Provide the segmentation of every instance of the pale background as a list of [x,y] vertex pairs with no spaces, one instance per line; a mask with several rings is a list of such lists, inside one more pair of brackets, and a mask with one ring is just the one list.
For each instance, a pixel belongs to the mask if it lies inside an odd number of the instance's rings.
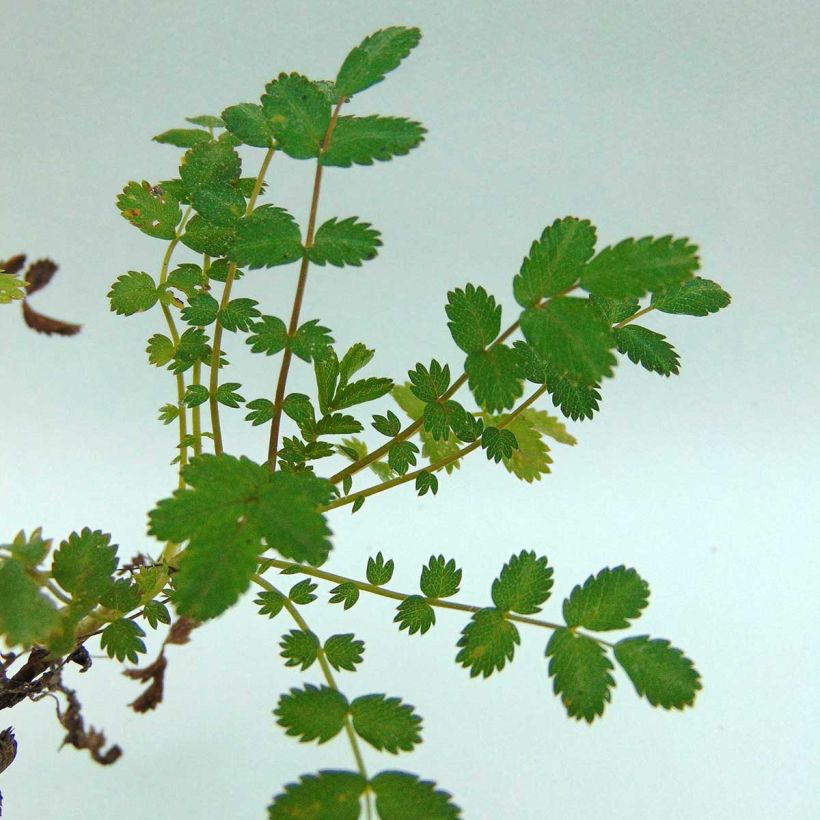
[[[60,261],[54,284],[32,300],[38,310],[85,325],[75,339],[41,338],[22,325],[17,307],[1,307],[2,405],[0,541],[41,524],[55,538],[86,525],[112,532],[125,555],[158,548],[145,534],[145,510],[173,489],[174,428],[156,422],[156,408],[175,397],[172,377],[145,365],[145,339],[164,328],[158,311],[124,320],[107,312],[107,287],[129,268],[156,272],[165,245],[129,227],[112,205],[124,182],[173,176],[179,152],[149,138],[190,116],[255,98],[280,69],[331,79],[350,48],[375,29],[392,24],[419,25],[424,41],[400,70],[356,101],[350,111],[417,117],[430,129],[423,147],[390,163],[327,173],[319,217],[359,215],[383,231],[384,250],[362,268],[313,270],[302,315],[332,326],[340,346],[362,339],[378,349],[371,373],[401,379],[414,362],[435,357],[461,368],[443,313],[446,290],[470,281],[490,288],[514,317],[510,282],[532,240],[556,217],[570,214],[593,219],[602,245],[632,235],[673,233],[693,237],[702,247],[703,272],[733,293],[732,308],[708,319],[653,315],[647,325],[668,334],[683,358],[682,375],[666,380],[623,362],[605,388],[603,410],[593,422],[571,425],[581,444],[555,450],[554,474],[530,487],[476,456],[432,498],[417,499],[408,486],[370,500],[360,515],[333,514],[336,548],[328,568],[362,577],[366,557],[380,548],[398,561],[393,588],[411,591],[430,552],[456,557],[466,572],[460,600],[483,604],[502,561],[525,547],[547,554],[556,569],[556,587],[543,617],[558,617],[561,598],[590,572],[622,562],[636,567],[652,584],[652,605],[634,630],[670,638],[696,660],[706,683],[694,710],[668,714],[639,700],[622,673],[604,719],[590,727],[567,719],[546,675],[545,632],[525,628],[514,665],[488,680],[473,680],[452,661],[463,617],[444,612],[425,638],[396,633],[389,601],[364,600],[348,614],[319,601],[304,611],[317,634],[351,630],[368,642],[362,670],[337,676],[349,697],[372,691],[400,695],[424,716],[424,745],[399,759],[366,751],[368,769],[407,768],[453,791],[467,818],[681,819],[818,817],[817,530],[817,264],[818,10],[812,2],[265,2],[2,2],[0,173],[0,257],[23,251]],[[9,819],[258,818],[283,783],[315,769],[354,767],[344,735],[319,748],[286,738],[270,714],[282,690],[320,677],[283,668],[276,645],[289,620],[263,621],[248,599],[170,653],[166,703],[143,717],[126,708],[139,689],[104,658],[84,677],[72,673],[90,721],[126,749],[121,762],[104,770],[73,749],[56,752],[62,737],[50,699],[3,713],[21,741],[17,762],[1,777]],[[277,158],[269,176],[275,201],[305,221],[313,165]],[[236,289],[281,316],[289,311],[296,266],[249,275]],[[228,447],[262,460],[266,433],[225,410]],[[259,356],[239,376],[246,399],[273,394],[274,362]],[[309,370],[299,364],[291,388],[309,388]],[[245,169],[254,174],[262,152],[248,151]]]

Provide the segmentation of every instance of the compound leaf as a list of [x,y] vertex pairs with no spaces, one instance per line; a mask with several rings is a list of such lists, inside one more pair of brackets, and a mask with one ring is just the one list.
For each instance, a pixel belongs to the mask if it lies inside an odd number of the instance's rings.
[[443,396],[450,384],[450,371],[448,365],[441,366],[437,360],[432,360],[429,369],[419,363],[408,374],[411,381],[410,389],[413,395],[423,402],[431,402],[436,401]]
[[461,648],[456,657],[456,662],[469,669],[471,678],[480,674],[487,678],[495,671],[499,671],[503,669],[507,661],[512,661],[516,644],[520,644],[520,635],[514,624],[504,618],[504,614],[498,608],[486,608],[474,613],[471,619],[462,631],[457,646]]
[[614,568],[605,568],[595,576],[590,575],[583,586],[577,585],[563,604],[564,619],[569,627],[581,626],[597,631],[602,631],[625,628],[630,625],[630,620],[639,617],[642,611],[648,604],[649,586],[634,569],[628,569],[622,565]]
[[292,586],[288,594],[288,599],[297,604],[302,605],[307,605],[318,598],[314,593],[318,585],[310,580],[310,578],[306,578]]
[[342,603],[345,610],[350,609],[358,600],[360,594],[357,586],[351,582],[345,582],[333,588],[331,591],[330,603]]
[[382,694],[372,694],[359,697],[351,702],[350,709],[354,729],[359,736],[379,751],[386,751],[392,754],[397,754],[399,750],[412,751],[415,744],[421,743],[420,726],[422,719],[414,713],[412,705],[403,704],[397,696],[389,698]]
[[505,423],[505,427],[515,436],[517,447],[510,456],[502,458],[502,462],[507,471],[529,483],[535,480],[540,480],[541,476],[549,473],[552,460],[549,454],[549,449],[542,439],[541,433],[535,426],[525,410],[510,422],[507,416],[500,416],[494,419],[488,419],[495,424]]
[[523,551],[517,555],[513,555],[504,566],[499,576],[492,584],[492,600],[498,609],[505,612],[510,611],[526,615],[534,614],[541,610],[541,605],[549,598],[553,583],[553,570],[548,565],[546,556],[536,556],[535,552]]
[[306,362],[310,363],[316,358],[322,355],[329,346],[334,341],[329,328],[319,325],[317,320],[309,320],[298,328],[294,337],[288,341],[288,346],[294,355]]
[[241,171],[241,161],[235,149],[224,139],[202,141],[194,146],[183,156],[179,171],[181,179],[190,195],[195,195],[200,189],[218,187],[239,178]]
[[436,496],[439,484],[438,478],[433,474],[425,470],[418,474],[415,480],[415,488],[419,497],[423,496],[429,491]]
[[407,441],[400,441],[392,444],[388,451],[388,465],[399,475],[404,475],[408,470],[410,466],[415,465],[417,461],[416,455],[419,451],[417,446],[411,442]]
[[481,442],[482,447],[486,452],[488,460],[493,460],[497,463],[505,459],[509,459],[518,447],[518,443],[514,434],[509,429],[500,429],[496,427],[486,427],[482,433]]
[[618,351],[627,355],[632,362],[640,365],[649,371],[665,376],[679,373],[679,358],[673,346],[667,341],[665,336],[642,326],[630,324],[624,327],[614,329],[613,333]]
[[162,334],[154,334],[148,341],[148,345],[145,352],[148,354],[149,363],[157,367],[161,367],[170,362],[174,354],[174,347],[173,342],[169,338]]
[[314,264],[323,265],[329,263],[340,268],[346,265],[359,266],[377,255],[377,248],[381,245],[380,234],[366,222],[357,222],[356,216],[339,221],[335,217],[320,226],[317,232],[312,246],[306,249],[307,256]]
[[337,121],[328,150],[320,158],[320,164],[327,166],[349,167],[354,164],[363,165],[372,165],[374,160],[381,161],[390,161],[394,156],[405,155],[424,140],[425,129],[420,123],[402,118],[394,117],[370,116],[365,117],[341,116]]
[[304,689],[291,688],[289,693],[281,696],[274,714],[278,718],[277,723],[284,728],[289,736],[298,737],[301,743],[316,740],[320,744],[328,741],[342,730],[348,710],[348,700],[337,690],[325,686],[317,687],[307,683]]
[[251,411],[245,416],[245,420],[250,421],[254,427],[272,420],[274,413],[274,405],[270,400],[263,398],[258,398],[246,403],[246,409]]

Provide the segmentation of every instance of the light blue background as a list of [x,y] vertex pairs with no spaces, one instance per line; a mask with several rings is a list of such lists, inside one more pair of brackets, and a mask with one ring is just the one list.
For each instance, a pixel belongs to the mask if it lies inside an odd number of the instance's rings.
[[[695,658],[706,682],[693,711],[668,714],[638,699],[622,673],[604,719],[591,727],[568,721],[546,675],[545,632],[526,629],[513,666],[486,681],[473,680],[451,660],[464,617],[443,612],[426,637],[397,635],[389,601],[364,600],[347,614],[318,602],[304,613],[318,635],[354,631],[368,642],[363,669],[338,676],[349,697],[374,691],[402,696],[425,717],[423,746],[399,759],[366,751],[368,770],[402,767],[434,779],[454,793],[467,818],[712,819],[818,817],[817,604],[817,263],[818,11],[811,2],[240,2],[1,2],[0,255],[52,256],[62,266],[52,285],[31,301],[37,310],[85,325],[75,339],[41,338],[22,326],[16,306],[1,308],[2,400],[0,540],[40,525],[57,538],[86,525],[112,532],[125,556],[158,548],[145,534],[145,511],[174,487],[175,429],[156,422],[156,407],[175,398],[172,378],[145,365],[145,339],[164,328],[157,312],[126,319],[107,313],[107,287],[129,268],[157,272],[164,246],[127,226],[112,203],[126,181],[172,177],[179,153],[149,138],[190,116],[254,98],[280,69],[331,79],[349,49],[371,31],[390,24],[419,25],[425,39],[402,68],[351,105],[350,111],[417,117],[430,131],[422,148],[389,164],[327,172],[319,219],[357,214],[383,231],[384,250],[362,269],[313,269],[302,315],[332,326],[340,347],[361,339],[378,349],[371,373],[401,379],[414,362],[435,357],[461,368],[443,313],[446,290],[470,281],[487,287],[515,317],[510,282],[531,242],[558,215],[592,218],[602,246],[630,235],[673,233],[692,237],[702,248],[702,273],[733,293],[732,308],[706,320],[653,314],[646,324],[670,336],[683,358],[682,374],[666,380],[622,362],[594,422],[571,425],[580,446],[554,449],[554,474],[530,487],[476,456],[431,499],[405,488],[371,499],[359,516],[335,513],[332,570],[362,577],[366,557],[381,548],[398,563],[392,588],[411,591],[430,552],[456,557],[466,572],[460,600],[483,604],[502,561],[524,547],[548,554],[557,582],[543,617],[558,617],[562,597],[592,571],[622,562],[636,567],[652,584],[652,604],[636,630],[670,638]],[[21,751],[1,780],[9,819],[261,818],[272,794],[303,771],[354,766],[344,735],[319,748],[286,738],[270,714],[280,692],[319,675],[283,669],[276,651],[288,619],[262,620],[249,600],[170,650],[166,701],[155,713],[139,717],[126,707],[140,689],[102,657],[85,677],[72,673],[90,722],[126,749],[120,763],[103,770],[72,749],[56,753],[62,737],[50,698],[1,715],[17,729]],[[269,175],[272,199],[305,221],[313,167],[277,158]],[[296,277],[293,266],[248,275],[235,291],[286,315]],[[228,449],[263,459],[266,432],[225,411]],[[246,398],[272,395],[277,364],[258,356],[239,377]],[[300,365],[289,386],[308,390],[310,370]],[[255,174],[262,152],[247,152],[246,169]]]

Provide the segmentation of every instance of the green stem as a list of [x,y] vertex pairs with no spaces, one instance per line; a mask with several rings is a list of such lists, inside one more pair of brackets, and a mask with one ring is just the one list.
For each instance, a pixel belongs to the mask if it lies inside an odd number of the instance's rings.
[[[223,452],[223,446],[217,396],[219,381],[219,364],[221,353],[222,326],[217,319],[214,331],[209,386],[209,405],[214,441],[214,452],[218,455]],[[245,212],[246,217],[252,212],[260,192],[269,166],[275,151],[275,147],[270,147],[267,151],[254,184]],[[231,262],[228,266],[225,283],[220,303],[220,310],[224,309],[229,301],[237,267],[236,263]]]
[[[274,401],[274,413],[271,423],[267,459],[269,470],[275,472],[283,404],[290,364],[292,359],[290,346],[285,348],[278,378]],[[344,100],[339,100],[333,111],[327,131],[322,142],[317,160],[304,248],[309,249],[313,244],[316,218],[321,187],[323,168],[321,158],[328,147]],[[302,259],[288,330],[288,337],[293,339],[297,330],[310,262],[306,252]]]
[[622,321],[613,326],[614,329],[618,329],[623,327],[638,318],[650,312],[656,308],[652,304],[646,307],[637,311]]
[[[439,461],[414,471],[341,498],[318,509],[323,512],[338,508],[355,502],[358,497],[365,498],[414,480],[423,472],[437,472],[453,462],[460,459],[481,446],[480,438],[456,452]],[[496,425],[499,429],[504,428],[522,412],[533,404],[547,389],[546,385],[542,385],[525,401],[508,414],[506,418]]]

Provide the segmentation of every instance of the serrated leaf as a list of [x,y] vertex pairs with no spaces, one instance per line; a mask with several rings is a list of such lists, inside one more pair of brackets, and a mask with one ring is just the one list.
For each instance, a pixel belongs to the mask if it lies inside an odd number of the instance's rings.
[[158,418],[163,424],[168,425],[178,418],[181,409],[176,405],[166,404],[159,408],[159,414]]
[[329,328],[319,325],[319,320],[309,320],[298,328],[294,337],[288,340],[288,346],[294,355],[306,362],[310,363],[322,355],[325,351],[334,341]]
[[555,376],[548,383],[548,387],[554,406],[558,407],[565,416],[576,421],[591,418],[595,412],[599,410],[599,404],[601,397],[598,384],[586,385],[574,382],[569,379]]
[[167,624],[171,624],[171,616],[166,606],[158,601],[155,600],[146,602],[143,608],[143,615],[146,620],[152,629],[157,629],[159,623]]
[[230,268],[234,268],[233,281],[237,281],[244,276],[244,272],[226,258],[223,257],[212,261],[207,272],[207,279],[224,283],[227,281]]
[[694,277],[681,285],[661,292],[652,294],[651,305],[662,312],[673,314],[679,314],[702,317],[716,312],[730,304],[731,298],[716,282],[698,277]]
[[509,429],[500,429],[496,427],[488,427],[483,430],[481,441],[481,446],[485,450],[488,460],[493,460],[497,463],[512,456],[514,451],[519,447],[515,436]]
[[589,298],[590,303],[602,314],[609,324],[614,324],[623,321],[631,316],[640,309],[640,303],[637,298],[629,297],[616,299],[601,296],[597,296],[593,294]]
[[371,377],[347,384],[338,386],[328,409],[338,410],[375,400],[385,395],[391,391],[394,385],[392,380],[388,378]]
[[649,586],[634,569],[628,569],[622,565],[614,568],[605,568],[595,576],[589,576],[583,586],[577,585],[563,604],[563,615],[568,627],[582,626],[595,631],[602,631],[625,628],[630,625],[630,620],[640,617],[641,612],[648,604]]
[[117,206],[122,216],[141,231],[154,238],[173,239],[175,235],[175,229],[181,218],[181,212],[178,200],[168,192],[161,188],[153,187],[147,182],[138,183],[131,180],[117,197]]
[[411,442],[407,441],[400,441],[392,444],[388,451],[388,465],[399,475],[403,475],[408,471],[409,467],[417,463],[416,455],[419,451],[417,446]]
[[245,420],[250,421],[254,427],[272,420],[274,413],[274,405],[270,400],[263,398],[259,398],[251,401],[246,404],[246,409],[251,411],[245,416]]
[[418,43],[421,37],[420,29],[398,26],[393,26],[378,31],[368,36],[348,54],[338,73],[334,87],[339,98],[349,97],[382,81],[385,75],[396,68]]
[[298,393],[290,393],[283,401],[282,408],[285,414],[290,418],[297,422],[300,426],[306,423],[315,421],[315,413],[311,401],[307,395]]
[[307,683],[303,689],[291,688],[289,693],[281,696],[274,714],[278,718],[277,723],[284,728],[289,736],[297,737],[302,742],[317,740],[319,744],[326,742],[336,735],[342,730],[348,710],[348,700],[337,690],[325,686],[317,687]]
[[286,784],[284,792],[276,796],[273,803],[268,807],[268,820],[293,820],[298,817],[302,820],[358,820],[360,813],[360,798],[367,785],[367,781],[359,773],[342,771],[324,770],[315,775],[302,775],[298,784],[294,783]]
[[27,537],[25,531],[19,531],[15,536],[11,545],[0,545],[5,549],[10,550],[12,556],[26,567],[35,568],[42,562],[51,549],[52,539],[42,539],[42,528],[38,527]]
[[193,296],[203,284],[204,280],[202,270],[198,265],[190,263],[183,263],[168,274],[165,283],[165,288],[175,288],[181,291],[188,297]]
[[615,685],[610,673],[613,668],[602,646],[590,638],[561,627],[555,630],[547,646],[546,655],[550,658],[549,674],[553,681],[554,693],[560,697],[570,717],[592,723],[595,718],[602,715],[606,704],[611,700],[611,688]]
[[423,496],[429,491],[436,496],[439,484],[438,478],[433,474],[425,470],[417,475],[415,482],[415,488],[419,497]]
[[52,562],[52,577],[67,592],[78,599],[95,601],[110,585],[113,573],[117,567],[116,546],[110,544],[110,535],[84,528],[80,533],[72,532],[53,555]]
[[537,431],[551,438],[560,443],[572,446],[577,444],[577,440],[567,430],[565,425],[557,418],[549,414],[545,411],[535,409],[530,407],[523,411],[520,415],[532,424]]
[[410,390],[415,397],[424,402],[434,402],[445,395],[450,383],[450,371],[448,365],[441,366],[437,360],[432,360],[429,369],[417,362],[415,369],[408,372],[411,382]]
[[639,325],[630,324],[624,327],[614,329],[613,333],[618,351],[627,355],[632,362],[640,365],[651,372],[666,376],[679,373],[679,357],[675,350],[663,335]]
[[394,622],[399,624],[399,630],[408,630],[409,635],[419,632],[424,635],[436,622],[435,612],[428,602],[421,596],[409,596],[398,605]]
[[357,640],[352,633],[331,635],[326,641],[324,647],[325,656],[330,664],[337,670],[344,669],[348,671],[355,671],[356,666],[362,662],[362,657],[365,645],[363,641]]
[[269,147],[272,142],[272,133],[266,117],[261,106],[253,103],[241,103],[227,108],[221,113],[226,128],[246,145],[265,148]]
[[288,594],[288,598],[293,602],[300,605],[306,605],[317,599],[317,595],[313,594],[318,585],[307,578],[293,585]]
[[0,268],[0,304],[9,304],[13,301],[18,300],[23,300],[26,295],[27,282],[11,274],[2,273],[2,268]]
[[19,645],[25,649],[36,643],[44,642],[47,636],[59,626],[60,620],[53,602],[41,592],[39,586],[28,574],[23,563],[12,559],[0,562],[0,632],[4,637],[9,648]]
[[289,74],[281,73],[277,79],[269,83],[261,101],[265,116],[279,148],[294,159],[305,159],[319,156],[321,146],[330,123],[331,106],[321,90],[304,76],[295,73]]
[[211,349],[207,342],[207,338],[203,330],[199,328],[188,328],[183,333],[176,348],[174,358],[169,366],[173,373],[182,373],[198,361],[204,361],[209,363]]
[[225,121],[220,117],[212,115],[198,115],[191,117],[185,117],[186,121],[204,128],[225,128]]
[[368,348],[364,343],[358,342],[352,345],[344,355],[339,363],[339,382],[340,386],[346,385],[354,374],[366,366],[373,358],[375,351]]
[[505,468],[519,478],[530,483],[535,480],[540,480],[541,476],[549,473],[552,460],[549,454],[549,449],[543,440],[540,431],[536,429],[525,410],[511,421],[507,415],[496,417],[487,417],[487,422],[496,425],[504,423],[506,428],[514,435],[517,445],[510,456],[501,458]]
[[351,416],[339,413],[335,413],[323,417],[317,422],[313,431],[315,436],[332,435],[340,435],[360,432],[364,429],[361,423]]
[[200,143],[211,142],[211,137],[209,132],[198,128],[194,129],[184,128],[174,128],[163,132],[153,137],[152,140],[161,144],[167,144],[183,148],[190,148]]
[[148,356],[149,363],[157,367],[161,367],[168,363],[173,357],[174,353],[174,348],[172,340],[162,334],[154,334],[148,341],[148,345],[146,349]]
[[337,386],[339,374],[339,362],[333,347],[327,347],[320,356],[314,357],[314,372],[317,385],[317,396],[320,410],[323,415],[327,414],[331,409],[331,405]]
[[234,332],[238,330],[247,331],[253,327],[255,319],[261,316],[261,312],[257,309],[258,301],[248,298],[239,298],[229,301],[227,305],[219,310],[218,315],[219,324],[228,331]]
[[236,408],[245,401],[243,397],[235,391],[242,386],[238,383],[231,383],[227,382],[219,385],[216,394],[217,401],[221,404],[232,408]]
[[288,634],[284,635],[280,643],[281,650],[280,654],[285,660],[285,666],[300,666],[303,671],[310,667],[317,659],[320,648],[320,642],[314,633],[301,630],[291,630]]
[[181,242],[194,251],[214,257],[220,257],[228,253],[236,238],[237,225],[222,226],[212,223],[196,213],[186,224],[185,231],[181,238]]
[[662,291],[679,285],[692,276],[699,266],[697,247],[684,238],[674,239],[670,235],[658,238],[626,239],[616,245],[605,248],[588,263],[581,276],[581,287],[593,294],[613,298],[640,297],[650,291]]
[[445,310],[449,320],[448,327],[455,342],[462,350],[468,354],[481,352],[499,335],[502,309],[493,296],[489,295],[483,287],[477,287],[468,283],[463,290],[457,289],[448,293],[448,303]]
[[241,266],[256,269],[264,267],[273,267],[293,262],[302,256],[301,234],[298,225],[292,216],[284,209],[268,204],[255,208],[252,213],[238,222],[236,229],[236,238],[228,252],[229,258]]
[[573,216],[554,220],[552,225],[545,228],[539,240],[532,243],[529,255],[523,261],[520,272],[513,280],[513,291],[517,302],[524,308],[532,308],[543,299],[557,294],[573,285],[580,276],[585,264],[593,256],[596,239],[596,230],[588,220],[579,220]]
[[378,415],[373,415],[373,421],[371,426],[378,432],[387,437],[392,438],[399,434],[401,428],[401,424],[399,419],[392,411],[388,410],[386,416]]
[[480,674],[487,678],[495,671],[499,671],[503,669],[507,661],[512,661],[516,644],[520,644],[520,637],[516,626],[505,619],[502,612],[495,608],[486,608],[474,613],[471,619],[462,631],[457,646],[461,648],[456,657],[456,662],[469,669],[471,678]]
[[391,559],[386,560],[380,550],[375,557],[369,557],[367,562],[366,575],[369,583],[378,586],[388,583],[392,577],[394,569],[394,561]]
[[135,271],[129,271],[128,273],[120,276],[112,286],[108,294],[112,311],[120,315],[130,315],[148,310],[156,304],[159,298],[159,291],[153,278],[147,273]]
[[399,771],[385,771],[370,780],[370,785],[376,796],[376,809],[381,820],[417,820],[421,818],[428,820],[457,820],[461,815],[460,809],[451,801],[449,792],[436,788],[435,782],[422,780],[416,775]]
[[459,591],[462,575],[462,570],[456,567],[455,559],[446,560],[442,554],[437,557],[431,556],[427,564],[422,569],[420,581],[420,589],[426,598],[445,598],[454,595]]
[[523,393],[523,387],[521,381],[523,375],[517,351],[502,344],[498,344],[487,350],[476,351],[468,355],[465,362],[465,370],[468,376],[468,383],[478,405],[491,413],[513,407],[516,401]]
[[350,582],[345,582],[333,588],[331,591],[330,603],[343,603],[345,611],[353,606],[358,600],[360,594],[356,585]]
[[259,608],[259,614],[266,615],[270,618],[273,618],[280,613],[284,605],[284,598],[277,590],[263,590],[257,597],[254,602]]
[[191,384],[187,386],[183,401],[186,407],[191,408],[199,406],[208,401],[209,397],[209,393],[208,388],[200,384]]
[[328,150],[320,158],[320,163],[325,166],[349,167],[354,164],[363,165],[372,165],[374,160],[381,161],[389,161],[395,156],[405,155],[424,140],[425,129],[420,123],[397,117],[370,116],[364,117],[340,116],[337,121]]
[[606,376],[610,376],[616,360],[611,351],[614,341],[609,325],[587,300],[573,297],[553,298],[541,308],[526,309],[521,316],[521,328],[526,340],[533,348],[559,376],[584,384],[591,384]]
[[141,639],[145,634],[141,627],[132,620],[125,618],[119,618],[105,626],[100,637],[100,645],[107,653],[109,657],[115,658],[120,661],[128,660],[134,663],[138,663],[138,655],[146,652],[145,644]]
[[263,352],[267,355],[273,355],[284,349],[288,343],[287,327],[281,319],[273,316],[263,315],[260,321],[250,324],[253,332],[246,338],[246,342],[254,353]]
[[141,599],[139,587],[125,578],[118,578],[99,597],[98,602],[104,607],[119,612],[127,614],[139,606]]
[[541,605],[548,600],[553,584],[553,569],[548,566],[547,557],[537,555],[532,551],[522,551],[517,555],[513,555],[504,566],[499,576],[492,584],[492,599],[498,610],[510,611],[526,615],[535,614],[541,610]]
[[381,246],[380,234],[366,222],[358,222],[355,216],[339,221],[335,217],[321,225],[316,234],[312,246],[306,249],[306,253],[311,262],[318,265],[330,264],[339,267],[348,265],[359,266],[377,255],[377,248]]
[[193,326],[207,326],[215,321],[219,310],[219,302],[208,293],[200,293],[190,297],[188,306],[184,307],[181,312],[181,316],[185,322]]
[[234,185],[225,182],[199,186],[196,190],[191,193],[190,199],[194,209],[204,218],[213,224],[222,227],[234,227],[236,223],[245,213],[247,207],[245,197]]
[[415,421],[422,417],[426,406],[425,402],[417,398],[414,394],[410,385],[406,383],[401,385],[395,385],[391,391],[391,395],[398,405],[408,416],[411,420]]
[[664,639],[652,639],[647,635],[625,638],[614,646],[615,658],[625,670],[639,695],[647,698],[652,705],[668,709],[682,709],[693,704],[697,693],[702,687],[699,674],[690,659]]
[[389,698],[382,694],[373,694],[358,697],[350,703],[350,713],[356,733],[377,750],[397,755],[399,750],[412,751],[415,744],[421,743],[420,728],[422,718],[413,712],[413,707],[402,703],[400,699],[395,697]]
[[201,189],[217,187],[229,183],[239,177],[241,172],[241,161],[235,149],[224,139],[202,141],[194,146],[183,156],[179,171],[181,179],[192,196]]

